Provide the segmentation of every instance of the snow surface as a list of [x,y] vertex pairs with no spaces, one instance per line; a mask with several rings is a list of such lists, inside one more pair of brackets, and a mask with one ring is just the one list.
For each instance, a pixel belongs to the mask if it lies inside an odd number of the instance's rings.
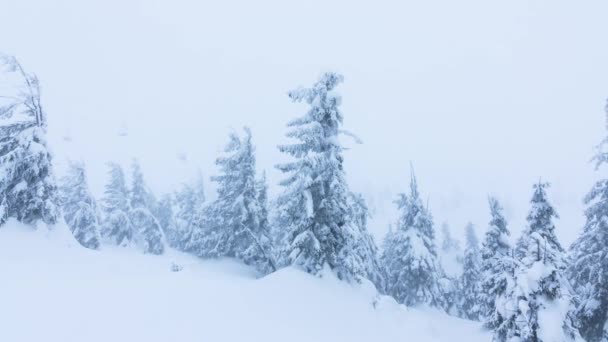
[[[348,285],[327,274],[319,279],[292,268],[284,269],[258,280],[252,270],[232,260],[203,261],[194,257],[171,251],[162,256],[144,255],[130,249],[105,247],[101,252],[82,248],[65,234],[65,227],[60,226],[50,233],[44,229],[36,231],[11,223],[0,230],[0,341],[105,341],[334,341],[449,341],[466,337],[469,342],[490,340],[490,335],[476,323],[453,318],[434,310],[423,308],[409,309],[397,304],[390,297],[378,297],[372,285]],[[171,272],[175,264],[184,268],[178,272]]]

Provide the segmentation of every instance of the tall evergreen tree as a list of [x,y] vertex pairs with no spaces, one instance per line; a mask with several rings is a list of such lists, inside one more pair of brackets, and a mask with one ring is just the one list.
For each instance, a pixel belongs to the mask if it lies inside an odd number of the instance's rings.
[[534,186],[534,193],[531,201],[532,207],[527,218],[528,226],[519,240],[516,247],[515,254],[519,261],[514,273],[515,281],[509,282],[504,300],[496,302],[497,309],[505,313],[505,321],[495,329],[495,341],[510,341],[516,338],[522,341],[571,341],[577,337],[577,333],[573,326],[571,316],[560,311],[561,331],[553,331],[555,327],[542,327],[540,323],[549,324],[555,322],[555,310],[570,306],[571,297],[568,283],[563,274],[566,265],[564,254],[564,250],[557,239],[553,219],[558,217],[554,209],[547,199],[546,190],[548,183],[539,183]]
[[507,226],[507,222],[503,215],[503,209],[499,202],[495,198],[489,197],[489,203],[491,219],[482,244],[481,255],[482,260],[481,265],[481,279],[482,277],[481,290],[482,295],[481,302],[481,314],[485,319],[487,328],[494,329],[502,325],[505,319],[505,313],[501,310],[496,310],[496,299],[505,297],[509,281],[513,281],[515,262],[513,258],[512,248],[509,242],[510,234]]
[[142,171],[138,162],[134,160],[132,166],[132,185],[129,198],[130,202],[130,207],[129,216],[133,231],[138,243],[143,249],[145,253],[160,254],[164,253],[164,237],[159,223],[152,213],[156,204],[154,197],[145,184]]
[[445,306],[443,292],[443,288],[440,283],[443,272],[439,265],[435,242],[435,237],[432,216],[421,200],[415,176],[412,174],[409,195],[402,194],[396,203],[401,213],[395,229],[392,233],[392,238],[386,245],[383,258],[387,273],[387,293],[392,296],[400,303],[410,306],[424,304],[441,308]]
[[[586,221],[581,234],[571,247],[571,262],[568,272],[569,277],[580,301],[574,313],[582,336],[589,342],[608,341],[608,179],[602,179],[595,184],[584,200],[587,207],[585,211]],[[594,159],[597,170],[608,161],[608,136],[601,141]]]
[[120,165],[113,163],[109,163],[109,181],[106,185],[103,198],[101,202],[104,215],[102,231],[102,236],[110,241],[114,244],[121,246],[128,246],[131,242],[133,238],[133,230],[131,221],[129,215],[130,209],[128,188],[127,188],[123,169]]
[[60,196],[62,209],[65,220],[75,238],[82,246],[92,249],[96,249],[100,248],[99,216],[96,203],[88,188],[84,165],[82,162],[71,162],[67,174],[62,179],[60,189]]
[[466,244],[464,252],[463,267],[463,273],[460,279],[460,294],[459,309],[463,317],[472,320],[479,320],[481,317],[481,283],[480,268],[481,258],[478,243],[473,224],[469,223],[465,228]]
[[334,89],[344,80],[340,74],[325,73],[311,88],[301,88],[289,93],[290,98],[295,102],[305,102],[310,107],[304,115],[290,122],[287,137],[297,140],[292,144],[279,146],[280,151],[292,156],[296,160],[276,166],[287,176],[280,184],[284,187],[284,191],[277,200],[278,212],[277,224],[285,230],[283,246],[287,264],[294,265],[312,274],[318,274],[327,266],[341,279],[357,281],[367,276],[360,271],[364,269],[353,250],[360,239],[360,232],[351,220],[349,201],[350,192],[345,177],[342,153],[344,149],[338,139],[342,133],[343,115],[340,109],[341,98]]
[[218,183],[218,198],[209,207],[206,213],[209,219],[205,227],[192,236],[192,245],[199,246],[199,255],[210,257],[235,257],[250,265],[254,265],[261,273],[268,273],[275,270],[266,208],[261,205],[260,199],[264,200],[266,187],[256,179],[255,160],[255,149],[252,143],[250,130],[245,127],[245,136],[242,140],[236,133],[230,134],[230,140],[224,151],[225,155],[217,158],[216,163],[220,170],[220,175],[211,178]]
[[39,80],[35,75],[25,72],[20,63],[13,57],[0,55],[0,74],[4,80],[10,80],[15,82],[14,92],[0,96],[0,225],[4,224],[8,218],[14,218],[26,224],[35,224],[41,222],[51,226],[56,223],[59,217],[59,201],[57,187],[52,170],[52,159],[46,144],[46,114],[41,105]]

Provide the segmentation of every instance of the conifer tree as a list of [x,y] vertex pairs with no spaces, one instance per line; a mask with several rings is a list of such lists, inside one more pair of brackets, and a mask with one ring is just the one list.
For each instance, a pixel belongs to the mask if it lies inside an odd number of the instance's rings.
[[309,107],[308,111],[302,116],[290,122],[287,137],[295,140],[293,144],[279,146],[280,151],[294,158],[294,161],[278,165],[277,168],[285,174],[286,178],[280,183],[285,189],[277,200],[278,212],[277,224],[284,229],[283,254],[288,264],[296,266],[309,273],[317,275],[327,266],[340,278],[349,281],[357,281],[367,276],[361,272],[365,267],[361,265],[353,249],[361,238],[359,229],[351,221],[352,216],[349,201],[350,192],[345,177],[342,153],[344,149],[338,139],[340,134],[347,133],[342,130],[343,116],[340,106],[341,98],[335,89],[344,79],[341,75],[329,72],[324,74],[311,88],[301,88],[289,93],[290,98],[295,102],[305,102]]
[[10,56],[0,55],[0,77],[9,83],[15,82],[14,91],[0,97],[0,225],[4,224],[8,218],[14,218],[22,223],[36,225],[39,221],[49,225],[55,224],[59,217],[59,204],[58,191],[52,170],[52,159],[46,144],[46,115],[41,104],[39,79],[34,75],[27,73],[16,59]]
[[60,189],[60,196],[63,215],[66,222],[76,240],[83,246],[90,249],[96,249],[100,248],[99,216],[96,203],[88,188],[84,165],[82,162],[71,162],[67,174],[62,179]]
[[[570,265],[568,274],[572,284],[578,296],[579,302],[574,313],[581,335],[589,342],[608,341],[608,207],[608,178],[597,181],[584,200],[587,207],[585,211],[586,222],[580,235],[571,247]],[[608,137],[603,139],[594,158],[597,170],[608,161]]]
[[145,184],[142,171],[138,162],[134,160],[132,166],[132,185],[129,198],[130,202],[130,207],[129,216],[134,235],[137,239],[138,244],[142,247],[145,253],[160,254],[164,253],[164,237],[160,226],[157,220],[152,213],[155,203],[154,197]]
[[353,249],[357,257],[356,264],[352,267],[363,267],[356,273],[364,274],[365,278],[371,281],[381,293],[386,288],[386,276],[383,268],[381,264],[380,255],[378,248],[372,236],[367,229],[370,213],[364,198],[361,194],[351,193],[350,199],[351,215],[350,220],[358,230],[357,233],[358,240],[354,241]]
[[218,183],[218,198],[210,205],[206,214],[209,220],[205,227],[192,236],[192,245],[199,246],[198,251],[199,255],[209,257],[234,257],[241,260],[247,264],[255,267],[264,274],[272,272],[276,269],[273,256],[266,208],[262,207],[260,200],[265,200],[266,185],[256,178],[255,161],[255,149],[252,142],[250,129],[245,128],[245,137],[241,138],[236,133],[230,134],[230,140],[224,151],[225,155],[217,158],[216,163],[220,170],[220,175],[211,178]]
[[111,243],[121,246],[127,246],[132,242],[133,236],[133,230],[131,221],[129,215],[130,210],[129,199],[129,193],[126,184],[124,173],[122,167],[115,163],[109,163],[109,181],[106,185],[103,198],[101,202],[104,215],[102,231],[102,236],[111,241]]
[[175,227],[171,235],[171,242],[174,248],[199,255],[205,254],[199,249],[201,247],[193,240],[193,236],[200,236],[205,225],[204,220],[208,215],[204,214],[209,210],[205,206],[205,199],[202,176],[197,181],[192,184],[183,184],[181,190],[175,194]]
[[[564,250],[557,239],[553,219],[558,217],[556,212],[548,200],[546,193],[547,183],[539,183],[534,186],[534,193],[531,201],[532,207],[527,217],[528,226],[518,241],[515,251],[515,256],[519,259],[514,274],[514,281],[508,281],[506,296],[496,301],[497,310],[501,310],[506,316],[501,324],[495,329],[495,341],[510,341],[516,338],[522,341],[545,341],[549,340],[546,336],[550,334],[550,340],[569,341],[576,340],[577,334],[570,315],[566,313],[560,313],[559,317],[554,317],[556,308],[569,307],[571,300],[571,296],[568,283],[563,274],[566,266],[564,254]],[[560,331],[555,331],[553,326],[543,328],[540,324],[554,324],[555,319],[561,320],[561,327]],[[545,317],[550,317],[551,323]]]
[[459,307],[462,317],[472,320],[479,320],[481,308],[481,293],[480,284],[481,286],[480,266],[481,258],[478,243],[473,224],[469,223],[465,228],[466,244],[464,252],[463,267],[463,273],[460,279],[460,294]]
[[432,216],[421,200],[415,176],[412,174],[409,195],[401,194],[396,203],[400,211],[400,216],[392,235],[385,248],[383,257],[387,274],[387,293],[392,296],[400,303],[410,306],[424,304],[440,308],[445,307],[443,289],[440,283],[443,273],[439,265],[435,242],[435,237]]
[[173,236],[175,233],[175,220],[174,211],[175,199],[173,194],[164,194],[156,204],[153,214],[156,218],[159,224],[167,242],[170,246],[174,246],[172,242],[175,237]]
[[509,281],[513,281],[514,269],[516,263],[513,257],[512,248],[509,242],[510,234],[507,226],[507,222],[503,215],[503,209],[497,199],[490,197],[489,204],[491,219],[482,244],[481,255],[482,260],[481,265],[481,315],[486,321],[485,325],[490,329],[494,329],[502,325],[505,319],[504,311],[500,310],[496,310],[496,301],[499,297],[504,298]]

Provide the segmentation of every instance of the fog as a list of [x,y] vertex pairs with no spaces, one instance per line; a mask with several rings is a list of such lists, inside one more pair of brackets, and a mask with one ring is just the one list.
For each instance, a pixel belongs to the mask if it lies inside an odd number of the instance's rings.
[[305,106],[290,103],[286,93],[295,87],[311,85],[322,71],[333,70],[344,73],[345,83],[338,89],[343,96],[344,126],[364,140],[360,146],[347,137],[346,169],[353,189],[364,193],[374,213],[371,230],[380,239],[395,216],[392,201],[398,192],[407,190],[411,162],[438,225],[446,221],[459,236],[468,220],[474,222],[480,235],[488,223],[487,195],[494,194],[503,202],[512,231],[519,232],[524,225],[534,181],[551,181],[550,196],[562,218],[557,222],[558,235],[567,246],[584,225],[582,197],[605,171],[594,172],[591,162],[595,145],[606,135],[603,109],[608,92],[608,47],[606,43],[608,1],[577,2],[552,0],[493,2],[479,0],[383,1],[366,2],[348,1],[130,1],[4,0],[0,5],[0,51],[17,56],[25,67],[41,78],[44,104],[48,114],[50,147],[54,152],[58,176],[67,159],[85,159],[94,192],[101,195],[106,176],[105,162],[112,160],[127,164],[135,157],[140,160],[148,182],[158,195],[193,177],[199,168],[206,177],[207,193],[213,198],[213,185],[207,178],[216,172],[214,161],[231,131],[250,125],[257,148],[258,168],[267,171],[274,195],[281,176],[273,165],[286,159],[275,146],[285,141],[285,122],[303,113]]

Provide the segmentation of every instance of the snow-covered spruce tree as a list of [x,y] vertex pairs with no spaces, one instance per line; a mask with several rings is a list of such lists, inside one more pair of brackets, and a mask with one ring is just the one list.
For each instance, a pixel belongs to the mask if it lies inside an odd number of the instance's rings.
[[365,200],[361,194],[351,193],[350,200],[351,216],[349,219],[358,230],[358,241],[355,241],[354,246],[355,255],[357,256],[356,263],[353,267],[362,266],[363,268],[357,273],[365,274],[365,277],[373,283],[380,292],[383,292],[386,286],[386,277],[381,262],[378,248],[372,236],[367,229],[368,219],[370,217],[369,210],[366,204]]
[[9,90],[0,97],[0,225],[4,224],[8,218],[14,218],[21,222],[34,225],[38,222],[42,222],[48,225],[52,225],[56,223],[59,217],[59,203],[57,186],[52,172],[51,155],[47,149],[46,142],[46,114],[41,105],[39,80],[36,76],[25,72],[21,65],[15,58],[10,56],[0,55],[0,74],[3,80],[7,80],[9,84],[15,82],[14,92]]
[[173,247],[179,250],[188,252],[199,255],[203,255],[203,251],[199,250],[200,246],[196,245],[192,239],[194,235],[199,236],[204,225],[205,212],[209,211],[205,206],[205,199],[202,175],[194,184],[183,184],[181,190],[175,194],[175,225],[170,238],[170,242]]
[[265,194],[260,194],[260,190],[265,192],[265,186],[256,179],[255,160],[255,149],[252,142],[250,129],[244,128],[245,134],[244,138],[239,137],[236,133],[231,133],[229,142],[224,150],[225,155],[217,158],[216,163],[220,170],[220,175],[211,178],[218,184],[218,197],[209,207],[206,213],[207,219],[204,227],[192,236],[192,244],[199,247],[198,251],[200,256],[207,257],[233,257],[241,260],[246,264],[256,267],[261,273],[266,274],[275,270],[266,209],[261,206],[259,200],[264,200]]
[[566,265],[565,261],[564,250],[557,239],[553,219],[558,217],[553,207],[548,201],[546,193],[547,183],[534,184],[534,193],[531,201],[532,207],[527,218],[528,225],[518,242],[515,251],[515,256],[519,259],[514,274],[515,281],[508,283],[506,294],[504,298],[499,298],[496,302],[497,310],[501,310],[505,317],[503,323],[496,328],[494,339],[498,341],[511,341],[515,339],[519,341],[571,341],[576,339],[578,334],[574,328],[571,317],[568,313],[571,300],[569,285],[564,275]]
[[[451,253],[455,252],[458,254],[462,253],[460,242],[452,237],[448,223],[442,223],[442,243],[441,248],[444,253]],[[461,260],[462,262],[462,257]]]
[[128,246],[131,242],[133,238],[133,230],[129,214],[130,210],[129,199],[129,193],[126,185],[125,176],[122,167],[115,163],[109,163],[109,181],[106,185],[103,197],[101,201],[103,214],[102,237],[119,246]]
[[152,213],[155,203],[154,197],[145,184],[140,166],[138,162],[134,160],[132,166],[132,185],[129,198],[130,202],[130,208],[129,215],[134,235],[138,243],[143,249],[145,253],[160,254],[164,253],[164,237],[159,223]]
[[280,184],[285,188],[277,200],[278,212],[277,224],[285,230],[282,253],[285,257],[286,263],[298,267],[311,274],[319,275],[326,266],[341,279],[349,281],[357,281],[366,276],[363,266],[354,251],[357,241],[361,241],[360,231],[351,220],[352,216],[349,200],[350,192],[346,181],[342,155],[344,148],[339,141],[340,134],[350,134],[342,130],[343,115],[340,109],[341,98],[335,89],[343,80],[343,76],[328,71],[310,88],[301,88],[289,93],[290,98],[295,102],[304,102],[310,107],[304,115],[290,122],[287,137],[296,140],[293,144],[279,146],[280,151],[294,158],[294,161],[276,166],[287,176]]
[[81,162],[71,162],[66,175],[61,179],[60,188],[60,192],[61,206],[64,218],[72,233],[76,240],[83,246],[90,249],[98,249],[100,246],[99,215],[96,202],[89,190],[87,182],[84,164]]
[[386,244],[383,257],[387,274],[387,293],[392,296],[400,303],[410,306],[425,304],[440,308],[445,307],[443,291],[445,287],[440,284],[443,274],[439,263],[435,243],[435,237],[432,216],[421,200],[415,177],[412,173],[409,195],[402,194],[396,203],[401,213],[391,238]]
[[463,272],[459,282],[460,293],[459,304],[459,309],[461,317],[473,320],[480,320],[481,316],[481,291],[480,287],[481,283],[480,268],[480,264],[481,260],[477,237],[472,223],[469,223],[465,229],[466,243],[464,252],[463,267]]
[[[575,312],[575,317],[581,334],[588,342],[608,341],[608,179],[602,179],[595,184],[584,200],[587,207],[585,211],[586,221],[581,234],[571,247],[570,264],[568,275],[577,294],[579,302]],[[594,158],[597,170],[608,161],[608,137],[602,141]]]
[[175,238],[172,236],[175,232],[175,222],[174,211],[175,199],[173,194],[164,194],[157,202],[154,208],[153,214],[156,218],[159,224],[167,242],[170,246],[173,246],[172,241]]
[[505,298],[508,284],[514,282],[514,268],[517,263],[513,258],[513,250],[509,241],[510,233],[507,227],[507,222],[502,213],[503,209],[499,202],[495,198],[489,197],[489,204],[491,219],[482,244],[481,255],[481,315],[485,320],[485,326],[490,329],[495,329],[503,324],[505,318],[505,314],[500,307],[497,311],[495,303],[498,297]]

